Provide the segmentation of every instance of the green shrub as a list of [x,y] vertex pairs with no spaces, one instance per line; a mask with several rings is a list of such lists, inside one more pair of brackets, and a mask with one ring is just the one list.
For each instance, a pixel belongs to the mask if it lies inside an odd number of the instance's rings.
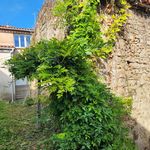
[[33,98],[29,97],[28,97],[24,100],[24,104],[28,106],[31,106],[35,104],[35,102]]
[[[123,118],[128,114],[128,109],[125,105],[123,100],[116,97],[106,88],[106,86],[98,81],[96,76],[91,70],[89,65],[84,61],[79,60],[75,60],[81,64],[74,67],[74,77],[71,72],[69,76],[76,79],[76,83],[74,85],[74,91],[70,92],[63,93],[61,99],[56,96],[58,91],[52,93],[51,100],[52,100],[51,104],[51,108],[54,110],[54,114],[60,118],[61,130],[59,134],[55,134],[52,139],[57,149],[64,150],[78,150],[83,149],[88,150],[116,150],[118,149],[123,150],[127,149],[128,150],[134,150],[132,143],[128,138],[128,133],[125,126],[123,122]],[[81,67],[82,69],[82,73],[80,73]]]

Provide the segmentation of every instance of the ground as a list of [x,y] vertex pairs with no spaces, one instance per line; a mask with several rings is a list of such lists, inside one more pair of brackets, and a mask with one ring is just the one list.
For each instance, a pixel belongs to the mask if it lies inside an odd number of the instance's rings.
[[10,104],[6,102],[2,101],[0,101],[0,150],[30,150],[45,149],[41,147],[44,145],[42,144],[44,137],[45,139],[46,134],[42,131],[37,130],[35,125],[36,123],[35,115],[36,117],[35,108],[36,108],[34,105],[30,106],[26,106],[25,104],[19,103]]

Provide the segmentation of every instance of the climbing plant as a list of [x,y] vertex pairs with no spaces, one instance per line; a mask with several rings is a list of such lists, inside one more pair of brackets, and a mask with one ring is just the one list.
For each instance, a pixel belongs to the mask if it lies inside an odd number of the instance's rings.
[[[67,34],[69,34],[69,38],[72,39],[73,43],[79,46],[82,50],[78,52],[80,52],[84,50],[87,55],[98,55],[101,57],[105,57],[111,52],[114,45],[114,43],[117,37],[117,33],[121,30],[123,26],[126,22],[128,15],[127,10],[129,7],[129,5],[126,0],[95,0],[91,1],[85,0],[80,1],[68,0],[57,0],[56,5],[54,9],[54,15],[61,17],[61,23],[63,22],[66,27]],[[83,49],[81,46],[85,46]],[[85,48],[86,46],[87,45],[88,48]],[[88,47],[91,46],[91,48]]]
[[[61,41],[52,38],[50,41],[42,41],[21,54],[16,55],[9,62],[11,73],[12,71],[15,76],[17,71],[29,75],[33,76],[42,82],[39,83],[45,90],[49,100],[47,108],[49,108],[54,116],[58,119],[59,125],[59,130],[50,137],[55,147],[52,149],[65,150],[133,150],[134,146],[132,142],[128,137],[128,133],[124,124],[123,119],[129,112],[129,108],[124,100],[116,97],[110,91],[104,84],[100,83],[99,79],[92,66],[91,57],[96,56],[104,58],[110,53],[110,45],[112,46],[116,38],[116,34],[125,21],[126,19],[125,5],[127,4],[125,0],[121,0],[120,3],[122,8],[118,10],[119,16],[111,15],[114,17],[112,23],[105,33],[102,29],[102,17],[98,10],[101,4],[101,0],[57,0],[54,11],[55,15],[59,16],[61,15],[63,23],[66,28],[66,38]],[[25,66],[26,70],[19,69],[14,65],[19,65],[16,58],[20,59],[26,62]],[[33,50],[36,55],[32,55],[34,60],[31,66],[27,66],[30,54]],[[34,65],[34,68],[30,67]]]

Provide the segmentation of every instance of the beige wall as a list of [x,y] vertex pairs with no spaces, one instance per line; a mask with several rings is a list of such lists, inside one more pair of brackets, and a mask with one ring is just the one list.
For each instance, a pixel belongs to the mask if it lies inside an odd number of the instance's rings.
[[0,45],[2,45],[6,46],[4,45],[9,46],[14,46],[14,42],[13,33],[4,33],[0,31]]
[[130,15],[123,34],[119,37],[112,55],[112,59],[109,60],[108,67],[106,71],[108,73],[107,75],[108,83],[113,91],[118,95],[130,97],[133,99],[132,115],[131,116],[134,121],[132,126],[133,130],[133,137],[138,146],[140,150],[150,150],[150,14],[139,11],[139,12],[135,10],[129,11]]
[[61,19],[58,18],[53,16],[52,11],[52,7],[53,9],[54,2],[47,0],[44,4],[40,12],[39,12],[37,20],[36,25],[35,31],[32,37],[33,43],[36,42],[40,41],[41,40],[46,39],[48,40],[54,37],[55,38],[59,39],[60,40],[64,38],[65,36],[64,27],[60,24],[59,20]]

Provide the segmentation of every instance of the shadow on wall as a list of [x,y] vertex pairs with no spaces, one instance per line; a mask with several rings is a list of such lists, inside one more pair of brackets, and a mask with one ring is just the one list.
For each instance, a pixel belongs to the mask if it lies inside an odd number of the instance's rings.
[[10,75],[9,74],[5,69],[6,68],[0,68],[0,99],[9,100],[11,99],[12,95],[12,80]]
[[149,131],[144,127],[143,126],[143,125],[137,122],[136,119],[130,118],[128,122],[127,120],[128,124],[128,125],[131,130],[131,136],[133,139],[135,143],[138,148],[138,150],[150,150],[150,131]]
[[129,41],[128,45],[129,47],[126,46],[126,50],[124,50],[128,53],[125,53],[127,62],[128,68],[126,71],[126,75],[128,80],[128,92],[129,96],[133,97],[133,110],[132,115],[137,119],[132,119],[132,132],[133,138],[135,142],[139,149],[140,150],[150,150],[150,115],[149,117],[150,111],[150,89],[149,91],[150,85],[150,71],[149,63],[150,58],[149,56],[150,48],[149,39],[150,32],[149,28],[150,22],[150,13],[146,12],[139,8],[140,9],[132,9],[131,15],[132,13],[131,19],[128,24],[127,31],[128,31],[126,41],[128,40]]

